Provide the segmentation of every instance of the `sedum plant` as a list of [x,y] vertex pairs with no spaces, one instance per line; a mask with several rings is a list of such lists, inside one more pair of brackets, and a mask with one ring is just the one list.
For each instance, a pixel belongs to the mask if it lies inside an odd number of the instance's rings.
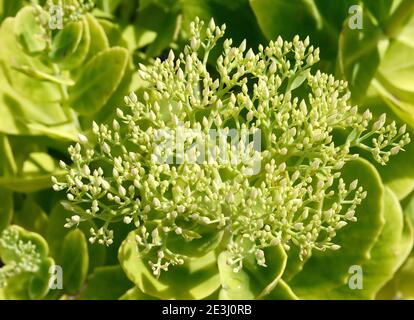
[[[117,236],[111,226],[121,221],[131,230],[119,250],[120,263],[128,277],[138,286],[125,296],[171,298],[172,293],[187,298],[204,298],[219,290],[219,298],[258,298],[287,296],[290,291],[285,281],[297,273],[315,252],[342,252],[336,238],[353,224],[366,226],[366,217],[359,221],[358,211],[368,195],[363,182],[348,177],[358,177],[350,168],[361,167],[368,172],[366,181],[377,181],[375,174],[369,176],[372,169],[358,158],[358,152],[370,154],[375,161],[384,166],[411,141],[404,125],[398,128],[395,122],[387,124],[385,113],[375,120],[369,110],[359,114],[358,107],[351,104],[347,83],[312,68],[319,60],[319,49],[310,45],[309,37],[301,41],[297,35],[290,43],[279,38],[265,47],[260,45],[257,51],[247,50],[245,41],[235,47],[231,39],[224,40],[222,49],[217,43],[224,36],[225,25],[218,27],[212,19],[207,27],[197,18],[190,26],[189,44],[177,56],[172,50],[164,61],[157,59],[148,66],[140,65],[139,75],[148,85],[139,99],[133,92],[125,98],[125,107],[117,109],[117,116],[110,125],[93,122],[93,132],[89,135],[79,135],[79,142],[68,149],[73,164],[59,163],[66,174],[64,179],[53,178],[54,191],[66,190],[67,200],[61,204],[71,213],[64,227],[77,227],[94,220],[98,226],[90,229],[89,242],[111,247]],[[232,290],[234,279],[244,284],[249,273],[261,277],[245,296],[241,290]],[[180,291],[171,284],[181,275],[189,275]],[[220,51],[213,66],[207,64],[214,49]],[[206,279],[196,279],[191,270],[203,270]],[[203,281],[204,289],[185,290],[198,281]],[[379,233],[373,233],[369,241],[374,242]],[[363,248],[369,251],[372,243],[367,243]],[[144,278],[149,280],[152,286],[146,286]]]
[[14,225],[4,230],[0,236],[0,258],[5,264],[0,270],[0,297],[3,296],[9,299],[40,299],[45,297],[49,290],[49,282],[51,275],[49,271],[54,264],[53,258],[48,257],[49,251],[47,243],[42,237],[35,233],[29,232],[18,226]]
[[[122,47],[115,41],[110,41],[112,31],[104,28],[100,20],[91,13],[92,5],[91,1],[48,1],[42,6],[35,3],[23,6],[14,17],[6,17],[0,28],[0,41],[3,48],[0,58],[2,69],[0,73],[2,85],[0,89],[0,111],[4,119],[0,124],[2,147],[7,170],[1,172],[0,186],[18,192],[33,192],[50,187],[50,176],[60,174],[56,159],[48,153],[48,149],[58,150],[76,139],[77,133],[90,128],[90,121],[86,119],[87,127],[82,124],[89,115],[103,119],[108,113],[104,106],[122,98],[130,84],[130,55],[127,49]],[[23,148],[15,142],[26,138],[31,147]],[[111,74],[110,80],[102,82],[100,77]],[[84,90],[89,85],[95,85],[95,90]],[[45,165],[36,168],[36,161]],[[62,13],[55,9],[61,6]]]

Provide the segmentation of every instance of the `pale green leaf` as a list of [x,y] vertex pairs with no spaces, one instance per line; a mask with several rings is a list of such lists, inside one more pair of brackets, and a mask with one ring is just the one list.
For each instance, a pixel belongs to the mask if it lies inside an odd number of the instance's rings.
[[27,52],[31,54],[35,54],[43,51],[46,47],[45,31],[41,27],[34,14],[34,8],[30,6],[27,6],[20,10],[16,16],[14,32],[19,41]]
[[64,238],[60,255],[60,259],[58,259],[59,264],[62,268],[64,276],[63,279],[63,288],[66,293],[73,294],[77,294],[80,290],[85,282],[88,271],[89,259],[86,239],[82,231],[76,229],[69,232]]
[[127,290],[133,285],[126,276],[120,266],[116,265],[117,266],[109,266],[99,267],[95,269],[93,273],[88,276],[86,287],[81,293],[79,298],[82,300],[112,300],[120,298],[125,292]]
[[360,159],[348,163],[343,169],[343,177],[345,182],[349,184],[355,179],[359,179],[360,183],[368,193],[367,197],[356,210],[356,216],[358,220],[356,223],[350,223],[340,231],[333,241],[341,246],[340,250],[320,252],[313,251],[311,257],[304,266],[302,271],[295,276],[288,284],[301,299],[328,299],[331,291],[338,287],[347,283],[349,275],[348,270],[353,265],[363,265],[369,258],[369,254],[377,239],[381,232],[384,222],[383,209],[384,211],[384,192],[381,180],[375,168],[365,160]]
[[0,210],[0,233],[10,224],[13,216],[13,193],[9,190],[4,189],[0,188],[0,201],[1,205]]
[[222,252],[218,258],[218,263],[222,288],[219,297],[224,300],[243,300],[260,299],[271,293],[273,289],[277,286],[278,282],[282,275],[286,265],[287,256],[281,245],[274,247],[270,247],[264,250],[266,261],[266,267],[258,265],[254,257],[251,257],[243,262],[243,269],[238,272],[234,272],[232,266],[227,265],[227,260],[229,256],[227,252]]
[[78,76],[77,83],[69,91],[70,97],[69,104],[78,112],[82,114],[92,114],[100,110],[115,92],[123,77],[129,60],[129,55],[127,49],[116,47],[101,52],[88,62]]
[[169,271],[163,271],[158,279],[152,273],[147,261],[140,257],[135,239],[135,232],[131,232],[122,244],[119,250],[119,261],[124,271],[130,280],[134,282],[139,289],[146,294],[152,296],[162,299],[202,299],[208,296],[218,289],[220,283],[217,265],[217,261],[214,252],[211,252],[202,257],[187,260],[183,266],[170,266]]

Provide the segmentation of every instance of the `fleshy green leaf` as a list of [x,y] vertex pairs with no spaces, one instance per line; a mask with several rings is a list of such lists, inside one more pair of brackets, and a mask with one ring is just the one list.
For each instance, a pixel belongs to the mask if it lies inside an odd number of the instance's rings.
[[86,239],[82,231],[76,229],[69,232],[65,237],[63,241],[62,250],[60,256],[59,263],[63,271],[63,286],[66,293],[75,294],[79,292],[86,279],[89,261],[88,250]]
[[88,277],[86,288],[80,295],[80,299],[85,300],[112,300],[120,298],[125,292],[127,290],[133,285],[126,276],[120,266],[106,266],[102,267],[96,268],[94,272]]
[[144,29],[146,26],[144,20],[150,20],[156,26],[155,30],[157,33],[157,35],[153,42],[149,45],[146,51],[147,56],[151,57],[155,57],[161,54],[164,49],[170,46],[170,45],[177,37],[177,30],[179,30],[181,19],[179,13],[175,10],[171,10],[165,11],[156,6],[157,7],[149,7],[141,11],[142,17],[147,17],[143,19],[139,19],[139,24],[144,23]]
[[245,260],[243,264],[243,269],[238,272],[234,272],[232,267],[227,264],[228,253],[224,251],[218,256],[218,264],[222,289],[221,289],[219,297],[224,300],[247,300],[266,297],[277,286],[278,282],[282,275],[286,265],[287,256],[280,244],[279,246],[271,247],[264,250],[265,254],[266,262],[267,267],[257,265],[254,257]]
[[55,264],[53,258],[46,258],[40,266],[39,271],[35,274],[33,276],[30,280],[29,287],[29,297],[34,300],[45,297],[49,290],[50,274],[51,276],[50,270]]
[[120,300],[157,300],[156,298],[149,296],[143,293],[139,288],[135,287],[133,287],[123,294],[119,299]]
[[122,244],[119,250],[119,260],[121,265],[129,279],[134,282],[139,289],[146,294],[152,296],[162,299],[201,299],[213,293],[219,287],[220,283],[217,266],[217,260],[213,251],[202,257],[190,259],[182,266],[169,267],[169,271],[163,271],[158,279],[153,275],[147,262],[140,257],[135,239],[135,232],[131,232]]
[[287,252],[288,257],[285,270],[283,274],[283,279],[286,281],[290,281],[297,274],[303,269],[303,267],[308,259],[309,259],[311,254],[305,257],[300,258],[300,252],[298,248],[294,246]]
[[0,201],[1,205],[0,210],[0,233],[10,224],[13,216],[13,194],[10,190],[2,189],[0,187]]
[[117,88],[123,78],[129,59],[129,55],[127,50],[119,47],[109,49],[98,54],[94,58],[90,60],[78,76],[78,80],[75,85],[70,90],[70,99],[69,104],[78,112],[82,114],[93,114],[103,107]]
[[[297,33],[304,38],[308,35],[310,30],[315,30],[316,26],[316,21],[309,9],[309,8],[305,0],[296,0],[290,1],[276,0],[250,0],[250,4],[256,17],[261,29],[268,39],[274,40],[279,36],[283,37],[286,39],[292,39]],[[307,25],[306,29],[297,28],[298,25]],[[288,18],[290,23],[282,23],[282,21],[287,21]]]
[[47,44],[44,36],[45,32],[42,29],[34,14],[34,8],[30,6],[27,6],[20,10],[16,17],[15,27],[14,31],[16,36],[19,40],[23,47],[28,53],[33,54],[41,52],[45,49]]
[[82,34],[81,39],[76,49],[72,54],[68,55],[61,61],[59,63],[60,68],[64,70],[72,70],[77,68],[81,66],[85,61],[90,49],[91,39],[92,35],[89,29],[89,25],[85,17],[81,20],[82,26]]
[[382,49],[387,42],[382,33],[382,30],[374,25],[371,16],[363,15],[364,29],[352,29],[347,26],[348,20],[344,22],[344,27],[339,39],[339,54],[338,59],[339,73],[348,81],[349,87],[352,93],[352,98],[354,102],[359,103],[363,100],[380,63],[381,59]]
[[40,152],[35,152],[30,154],[23,164],[21,171],[15,176],[0,177],[0,187],[8,188],[8,189],[19,192],[32,192],[51,187],[52,183],[51,180],[51,176],[60,176],[63,172],[57,168],[57,163],[49,154]]
[[104,30],[109,42],[109,46],[112,47],[118,46],[127,48],[127,44],[125,40],[122,36],[122,32],[120,28],[117,24],[107,20],[101,19],[97,20]]
[[343,178],[346,183],[351,183],[354,179],[358,179],[368,194],[367,198],[363,201],[356,211],[357,223],[351,223],[342,229],[335,238],[334,241],[342,247],[336,251],[317,252],[313,251],[311,257],[304,266],[303,270],[294,277],[292,281],[288,283],[295,293],[302,299],[325,299],[329,298],[329,293],[334,289],[348,282],[348,271],[351,265],[361,265],[369,259],[369,253],[376,241],[381,231],[384,224],[383,210],[384,202],[384,192],[381,180],[375,168],[365,160],[360,159],[348,163],[343,169]]
[[67,23],[64,28],[57,33],[53,40],[51,48],[50,57],[54,62],[60,62],[69,57],[74,55],[78,48],[81,42],[83,35],[84,24],[80,21]]
[[405,204],[404,211],[405,216],[409,219],[413,227],[414,225],[414,195],[410,195],[407,199],[407,203]]
[[[191,21],[197,16],[207,22],[213,17],[215,20],[217,25],[226,24],[226,34],[233,39],[233,45],[240,44],[245,38],[247,41],[247,46],[253,48],[257,47],[260,43],[264,43],[266,39],[260,29],[260,19],[256,19],[255,14],[252,9],[248,0],[227,1],[215,0],[184,0],[182,4],[183,19],[182,24],[184,30],[188,32],[188,27]],[[212,53],[212,62],[217,56],[213,51]]]
[[212,228],[203,230],[200,228],[201,230],[195,230],[201,237],[195,239],[190,241],[186,241],[180,236],[175,235],[171,235],[168,240],[168,247],[171,251],[176,252],[183,255],[191,257],[200,257],[205,255],[209,252],[214,250],[218,246],[221,241],[223,237],[223,232]]
[[399,2],[398,1],[390,0],[364,0],[364,4],[369,11],[374,15],[379,22],[383,21],[388,17],[392,10],[393,5],[394,5]]
[[292,91],[301,86],[303,83],[307,78],[310,73],[310,69],[305,69],[296,75],[294,78],[290,79],[287,89],[287,91]]
[[[37,266],[37,271],[19,270],[12,276],[6,280],[6,286],[2,289],[2,293],[6,299],[40,299],[44,297],[49,290],[49,281],[50,277],[49,268],[54,265],[54,261],[48,257],[49,253],[47,242],[41,236],[36,233],[27,231],[19,226],[13,225],[3,231],[2,238],[3,243],[0,246],[0,259],[6,265],[0,269],[1,273],[4,269],[19,263],[23,257],[28,258],[28,254],[37,258],[32,260]],[[33,248],[29,251],[23,249],[23,246],[30,246]]]
[[361,264],[363,275],[363,289],[352,289],[346,284],[333,290],[329,294],[329,298],[334,299],[373,299],[378,291],[390,280],[400,265],[401,248],[400,244],[403,231],[403,215],[401,207],[396,196],[386,187],[384,195],[384,213],[385,223],[381,233],[370,252],[369,258],[365,263]]
[[28,230],[33,231],[45,237],[48,225],[48,217],[45,212],[41,209],[31,196],[29,195],[24,201],[23,205],[21,209],[16,211],[14,215],[14,223],[18,224]]
[[92,15],[88,13],[88,14],[84,15],[88,25],[91,38],[89,50],[86,60],[88,60],[96,55],[96,54],[109,48],[109,42],[104,29],[99,23],[96,18]]
[[414,299],[414,257],[410,257],[406,262],[402,268],[398,272],[396,276],[396,289],[397,287],[396,297],[407,299]]
[[12,1],[4,0],[0,0],[0,22],[7,17],[12,16],[14,16],[23,5],[24,0],[18,0]]
[[0,136],[0,176],[6,176],[13,175],[17,173],[17,166],[10,141],[11,140],[7,137],[8,136],[3,134],[1,135]]
[[85,18],[83,18],[82,23],[83,26],[82,31],[82,37],[76,50],[73,54],[67,57],[59,63],[60,67],[64,70],[72,70],[77,68],[81,66],[86,60],[87,55],[88,55],[91,42],[91,34],[89,30],[89,25]]
[[[49,224],[46,238],[48,241],[53,258],[54,257],[58,258],[62,250],[63,240],[67,235],[71,231],[63,226],[66,222],[66,218],[70,218],[73,213],[67,211],[60,205],[62,204],[57,204],[52,210],[49,217]],[[104,247],[96,244],[94,245],[88,243],[89,271],[93,271],[97,266],[102,266],[105,262],[106,256],[106,252]],[[89,234],[89,228],[96,228],[95,224],[91,220],[80,225],[78,229],[82,230],[86,238]]]
[[299,299],[293,291],[289,286],[283,279],[279,279],[278,283],[276,287],[270,294],[265,297],[266,300],[297,300]]
[[401,152],[397,155],[385,166],[379,168],[379,172],[386,186],[390,188],[396,195],[400,200],[403,199],[411,193],[414,189],[414,167],[411,162],[414,157],[414,143],[411,143],[405,147],[405,151]]
[[66,116],[61,107],[57,102],[61,99],[61,95],[58,85],[48,82],[35,79],[22,72],[18,71],[19,67],[24,68],[29,68],[44,73],[52,73],[52,70],[47,67],[37,58],[26,55],[20,47],[14,34],[14,28],[15,22],[14,18],[8,18],[2,24],[0,28],[0,45],[2,49],[0,52],[0,63],[2,67],[0,74],[0,81],[2,85],[0,89],[0,112],[2,116],[2,120],[0,123],[0,131],[12,134],[39,134],[35,131],[28,127],[32,124],[37,124],[40,126],[45,126],[65,123],[67,120]]

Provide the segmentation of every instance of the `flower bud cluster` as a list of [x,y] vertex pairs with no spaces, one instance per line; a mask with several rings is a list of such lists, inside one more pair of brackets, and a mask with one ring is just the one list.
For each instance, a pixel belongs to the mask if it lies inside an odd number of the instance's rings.
[[25,242],[20,239],[17,229],[8,228],[1,233],[0,240],[0,251],[12,252],[13,261],[0,268],[0,288],[6,287],[8,279],[9,279],[24,272],[34,273],[38,271],[41,263],[41,257],[34,244],[29,241]]
[[[310,46],[310,39],[301,40],[296,36],[291,43],[278,38],[266,47],[259,46],[257,53],[247,47],[246,40],[234,47],[231,38],[224,41],[223,50],[213,65],[209,65],[209,53],[224,34],[225,26],[217,27],[213,19],[205,28],[199,19],[192,23],[190,42],[178,56],[172,50],[164,61],[158,59],[150,66],[139,65],[139,75],[149,85],[140,99],[134,92],[124,98],[127,108],[117,109],[117,118],[110,124],[92,124],[97,145],[93,146],[84,135],[79,138],[79,143],[68,150],[74,165],[61,164],[67,171],[65,181],[54,180],[54,190],[66,190],[68,201],[63,204],[75,214],[67,221],[67,227],[76,226],[83,221],[97,218],[105,221],[105,225],[98,231],[93,230],[90,240],[109,245],[113,235],[109,228],[110,223],[120,221],[136,229],[136,241],[139,252],[147,258],[155,276],[172,265],[182,265],[188,257],[174,250],[178,238],[185,245],[195,239],[209,241],[211,233],[224,233],[224,247],[230,254],[227,262],[237,271],[241,269],[245,258],[253,255],[259,265],[266,266],[265,248],[282,245],[285,250],[298,246],[301,258],[309,255],[312,250],[336,250],[340,247],[333,242],[337,232],[351,222],[357,221],[356,210],[367,194],[356,180],[347,185],[340,174],[345,163],[359,156],[350,152],[350,148],[357,147],[370,151],[376,160],[385,164],[390,156],[399,152],[410,140],[404,128],[397,129],[395,123],[385,126],[385,116],[373,123],[370,111],[359,115],[357,107],[351,105],[346,82],[335,80],[333,76],[311,71],[312,65],[319,61],[319,49]],[[193,161],[200,153],[179,157],[178,149],[193,146],[193,139],[185,140],[184,145],[172,145],[160,150],[160,145],[172,130],[195,130],[207,133],[212,129],[229,129],[246,130],[251,135],[260,131],[261,145],[247,148],[260,168],[256,173],[249,170],[252,163],[213,160]],[[349,134],[345,142],[336,142],[333,135],[337,128]],[[224,153],[229,154],[237,148],[225,139]],[[158,162],[154,154],[163,154],[172,161]]]

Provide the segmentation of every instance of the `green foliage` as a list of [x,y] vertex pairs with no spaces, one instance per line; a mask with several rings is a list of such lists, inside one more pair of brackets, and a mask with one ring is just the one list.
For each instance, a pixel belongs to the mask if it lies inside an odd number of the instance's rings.
[[75,294],[79,292],[85,282],[88,271],[88,265],[89,261],[87,241],[81,230],[72,230],[64,238],[60,254],[60,258],[58,261],[63,270],[65,271],[63,285],[65,292],[69,294]]
[[124,295],[133,285],[128,279],[120,266],[106,266],[102,267],[96,268],[94,272],[90,274],[87,280],[87,287],[81,292],[80,299],[91,300],[104,300],[117,299]]
[[[71,0],[63,1],[62,28],[52,29],[49,24],[54,18],[49,8],[60,1],[0,0],[0,299],[338,299],[413,299],[414,151],[407,134],[414,132],[413,54],[414,2],[410,0],[296,0],[292,1],[272,0]],[[193,128],[260,128],[263,132],[260,175],[246,177],[240,164],[219,167],[182,165],[154,166],[150,157],[156,129],[174,127],[181,122]],[[63,290],[48,289],[55,261],[63,270]],[[353,266],[360,267],[363,273],[363,289],[350,289]],[[205,29],[190,23],[197,17],[216,21]],[[363,29],[352,29],[350,25],[361,12]],[[231,42],[221,41],[223,22]],[[349,11],[352,5],[359,5],[362,11]],[[302,154],[292,152],[302,144]]]
[[161,299],[202,299],[208,296],[218,289],[220,285],[216,256],[212,250],[204,256],[191,259],[186,265],[180,265],[171,267],[171,272],[164,273],[158,278],[154,276],[152,271],[149,267],[147,261],[137,252],[135,239],[136,233],[132,231],[124,241],[119,250],[119,258],[121,265],[129,279],[145,294]]
[[[79,114],[93,114],[100,110],[105,104],[118,87],[124,75],[128,60],[128,52],[122,48],[112,48],[104,51],[93,57],[79,74],[79,81],[69,90],[70,96],[69,103]],[[101,79],[107,79],[104,81]]]
[[6,299],[40,299],[46,296],[49,290],[49,283],[50,275],[49,270],[54,264],[54,260],[48,257],[48,247],[46,242],[42,237],[35,233],[29,232],[20,227],[13,225],[4,230],[0,237],[0,259],[5,264],[0,270],[0,285],[3,294]]
[[228,264],[228,260],[232,257],[226,251],[222,252],[218,258],[218,264],[221,282],[221,288],[219,298],[226,300],[237,300],[260,299],[271,293],[276,286],[279,286],[279,282],[286,266],[287,256],[282,246],[280,245],[265,250],[264,253],[268,262],[267,266],[258,266],[253,255],[247,258],[243,269],[238,272],[234,272],[233,268]]

